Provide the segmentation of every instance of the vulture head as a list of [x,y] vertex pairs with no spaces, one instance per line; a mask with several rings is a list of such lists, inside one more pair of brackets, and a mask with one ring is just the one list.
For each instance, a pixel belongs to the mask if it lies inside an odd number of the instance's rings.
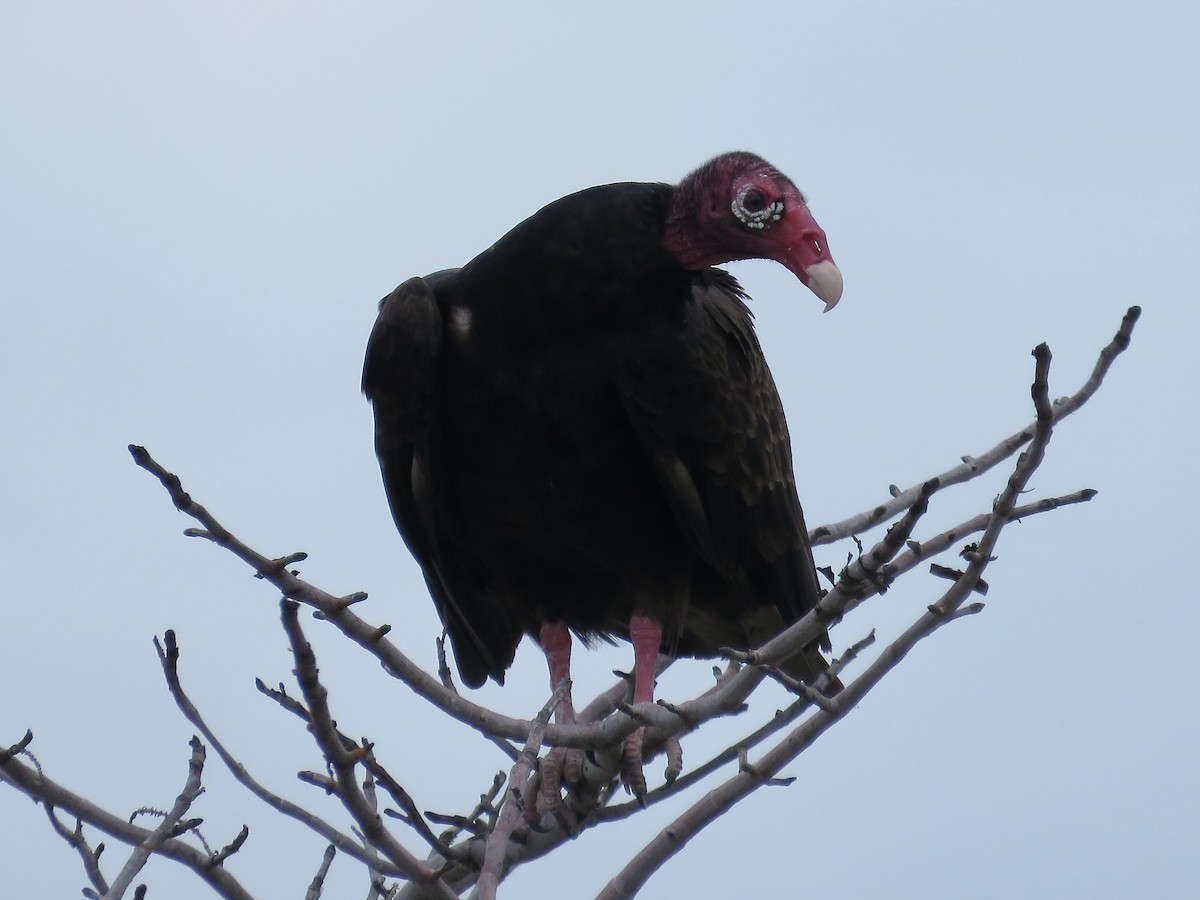
[[830,254],[824,233],[813,217],[803,194],[787,177],[761,158],[748,152],[732,152],[713,159],[684,178],[676,188],[668,210],[663,245],[688,269],[700,269],[742,259],[771,259],[785,266],[824,302],[826,311],[832,309],[841,297],[843,279]]

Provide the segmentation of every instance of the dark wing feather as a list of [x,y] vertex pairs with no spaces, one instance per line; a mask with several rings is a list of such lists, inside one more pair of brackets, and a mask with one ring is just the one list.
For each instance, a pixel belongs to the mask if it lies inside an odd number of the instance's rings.
[[[789,438],[781,402],[756,337],[742,290],[733,278],[721,270],[698,272],[681,327],[666,330],[655,339],[669,344],[639,348],[622,363],[620,383],[624,405],[644,448],[652,455],[659,479],[678,525],[705,566],[693,578],[690,606],[679,636],[680,650],[713,653],[721,646],[752,646],[762,643],[810,610],[821,597],[805,524],[795,487]],[[825,667],[816,651],[790,661],[792,672],[809,680]]]
[[373,405],[375,420],[375,444],[389,504],[400,535],[421,567],[440,616],[450,636],[463,682],[475,688],[490,675],[501,683],[521,635],[497,604],[488,603],[484,583],[473,575],[452,540],[448,539],[438,515],[435,499],[441,474],[437,469],[438,380],[444,328],[442,316],[432,284],[441,279],[410,278],[381,301],[379,314],[368,342],[361,389]]

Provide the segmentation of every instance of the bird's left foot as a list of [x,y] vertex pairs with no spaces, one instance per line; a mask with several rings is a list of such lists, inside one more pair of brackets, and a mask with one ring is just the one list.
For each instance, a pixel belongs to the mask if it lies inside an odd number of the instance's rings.
[[[644,763],[643,748],[645,731],[643,727],[629,735],[624,742],[621,759],[621,779],[627,790],[632,793],[644,806],[644,797],[648,788],[644,773]],[[667,765],[664,772],[665,784],[670,785],[682,773],[682,748],[678,738],[671,736],[666,739],[665,749]]]
[[644,773],[643,760],[643,747],[645,732],[645,727],[640,727],[626,737],[623,745],[621,759],[621,779],[626,789],[634,795],[641,804],[647,790],[647,784]]
[[555,747],[540,762],[540,792],[542,808],[551,813],[569,833],[574,833],[577,823],[574,815],[563,800],[562,789],[565,784],[569,788],[582,782],[583,774],[584,752],[577,748]]
[[584,751],[578,748],[556,747],[547,753],[541,764],[543,792],[558,794],[564,784],[569,787],[580,783],[583,777]]

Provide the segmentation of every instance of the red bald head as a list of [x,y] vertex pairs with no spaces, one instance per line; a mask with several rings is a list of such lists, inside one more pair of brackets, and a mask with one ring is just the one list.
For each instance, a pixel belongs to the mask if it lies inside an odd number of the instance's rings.
[[827,311],[837,303],[842,293],[842,278],[829,253],[825,235],[812,216],[802,193],[787,177],[758,156],[744,152],[733,152],[717,157],[687,176],[676,188],[667,217],[663,244],[688,269],[699,269],[741,259],[770,259],[781,263],[825,302]]

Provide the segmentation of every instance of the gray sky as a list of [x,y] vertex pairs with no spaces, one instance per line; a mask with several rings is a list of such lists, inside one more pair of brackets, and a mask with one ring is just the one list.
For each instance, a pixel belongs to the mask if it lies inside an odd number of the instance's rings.
[[[4,384],[0,536],[0,745],[35,730],[34,749],[48,774],[118,812],[170,804],[186,774],[188,728],[163,687],[150,637],[177,629],[186,684],[217,730],[263,782],[336,818],[335,810],[292,776],[320,763],[298,724],[255,693],[252,679],[288,680],[291,666],[273,592],[224,552],[180,535],[187,522],[124,449],[142,442],[237,534],[268,555],[308,550],[302,574],[333,592],[370,591],[363,615],[390,623],[404,650],[432,667],[436,616],[386,511],[357,377],[377,299],[406,277],[462,263],[543,203],[586,185],[622,180],[673,181],[720,150],[753,149],[789,173],[806,192],[847,280],[844,300],[831,315],[780,267],[754,262],[733,267],[752,294],[763,343],[790,415],[800,488],[810,525],[842,518],[988,447],[1030,419],[1031,347],[1051,343],[1053,395],[1074,392],[1131,303],[1145,307],[1133,344],[1096,400],[1059,429],[1032,487],[1040,497],[1093,486],[1097,500],[1011,527],[999,545],[986,612],[945,629],[920,647],[857,710],[792,766],[793,787],[762,791],[656,874],[643,896],[1184,897],[1200,894],[1196,635],[1200,629],[1190,551],[1195,546],[1197,361],[1199,7],[1194,3],[760,3],[747,7],[694,1],[570,10],[563,4],[250,4],[8,3],[0,12],[0,383]],[[466,728],[446,723],[313,621],[309,626],[340,723],[368,737],[425,809],[466,812],[504,760]],[[211,756],[199,807],[210,843],[223,844],[247,821],[252,839],[229,866],[259,897],[300,897],[319,861],[321,841],[257,808]],[[589,897],[683,805],[666,803],[623,825],[595,830],[510,879],[510,896]],[[15,897],[73,897],[85,881],[77,859],[24,796],[0,787],[0,875]],[[885,639],[917,616],[945,584],[919,573],[845,622],[833,635],[838,649],[876,627]],[[477,699],[516,715],[531,715],[547,695],[541,654],[523,644],[507,688],[484,688]],[[988,507],[1008,471],[937,498],[923,535]],[[578,658],[580,696],[602,688],[631,657],[627,645]],[[660,696],[686,698],[707,679],[708,663],[688,662],[663,681]],[[734,721],[685,743],[685,766],[751,728]],[[188,879],[166,862],[148,868],[152,897],[183,896]],[[334,865],[338,897],[363,893],[356,866]],[[818,564],[840,564],[847,545],[818,552]],[[782,696],[763,696],[754,713],[765,718]]]

